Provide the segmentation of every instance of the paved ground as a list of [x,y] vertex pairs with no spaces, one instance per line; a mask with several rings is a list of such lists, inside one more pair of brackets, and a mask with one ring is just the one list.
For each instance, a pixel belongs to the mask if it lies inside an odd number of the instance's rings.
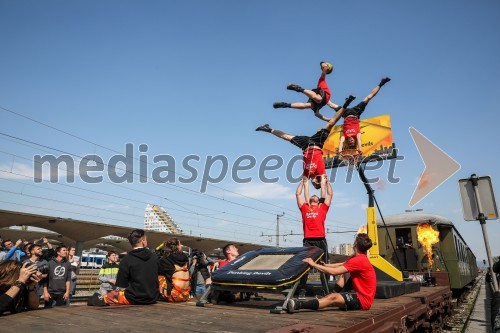
[[464,331],[468,333],[492,333],[491,324],[491,304],[492,292],[490,287],[486,284],[484,276],[482,278],[480,290],[477,297],[473,310],[470,316],[465,330]]

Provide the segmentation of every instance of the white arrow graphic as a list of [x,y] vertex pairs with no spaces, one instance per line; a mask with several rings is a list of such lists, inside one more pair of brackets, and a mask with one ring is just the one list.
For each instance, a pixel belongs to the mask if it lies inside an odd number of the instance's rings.
[[428,139],[414,128],[410,126],[409,130],[411,135],[423,161],[425,168],[421,176],[418,184],[409,203],[411,208],[425,197],[439,186],[460,169],[461,165],[435,145]]

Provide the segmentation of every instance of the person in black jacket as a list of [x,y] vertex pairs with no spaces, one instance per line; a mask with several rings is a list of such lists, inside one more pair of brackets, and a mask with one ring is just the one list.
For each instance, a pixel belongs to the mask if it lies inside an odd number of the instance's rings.
[[116,280],[116,290],[110,292],[103,296],[98,293],[89,298],[88,305],[125,305],[132,304],[141,305],[152,304],[156,302],[159,296],[158,271],[158,265],[157,256],[147,248],[147,239],[144,230],[136,229],[129,234],[128,239],[133,248],[123,259],[120,263],[118,273]]

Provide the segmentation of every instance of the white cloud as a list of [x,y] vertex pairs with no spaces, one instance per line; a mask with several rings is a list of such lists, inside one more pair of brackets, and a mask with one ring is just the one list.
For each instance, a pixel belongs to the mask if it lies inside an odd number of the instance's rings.
[[[277,183],[250,183],[246,184],[240,184],[232,191],[237,193],[251,198],[262,199],[295,199],[295,192],[290,188]],[[228,193],[231,196],[237,196],[236,194]]]
[[355,202],[353,201],[341,201],[339,202],[334,200],[332,201],[332,205],[333,207],[342,208],[349,207],[355,205]]
[[357,204],[356,200],[350,197],[344,192],[339,192],[334,190],[332,202],[332,207],[340,208],[344,208],[352,206]]
[[6,163],[0,164],[0,177],[6,179],[20,179],[25,180],[29,178],[33,177],[33,170],[31,166],[21,163],[15,162],[12,164],[8,164]]

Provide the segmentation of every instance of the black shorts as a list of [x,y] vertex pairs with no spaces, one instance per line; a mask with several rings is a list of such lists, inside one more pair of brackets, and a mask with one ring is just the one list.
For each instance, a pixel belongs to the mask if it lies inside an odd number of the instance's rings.
[[343,298],[345,302],[345,307],[342,309],[346,311],[353,310],[362,310],[362,307],[358,298],[355,292],[353,291],[349,291],[351,292],[341,292],[339,293]]
[[367,103],[363,101],[360,102],[360,103],[355,106],[351,108],[346,109],[343,114],[342,117],[345,118],[348,116],[354,116],[358,118],[359,118],[364,111],[367,105]]
[[320,103],[315,102],[314,100],[310,98],[307,102],[311,103],[311,108],[314,112],[318,112],[322,107],[326,105],[328,101],[326,101],[325,95],[325,91],[319,88],[312,89],[312,91],[316,93],[322,97],[322,99]]
[[327,242],[325,238],[304,238],[303,241],[303,246],[315,246],[322,249],[324,253],[324,255],[322,259],[325,263],[329,263],[328,248]]
[[311,137],[305,136],[294,136],[290,142],[294,145],[298,147],[303,150],[303,151],[312,146],[316,146],[322,148],[324,144],[324,143],[328,137],[330,131],[326,129],[321,129],[312,136]]

